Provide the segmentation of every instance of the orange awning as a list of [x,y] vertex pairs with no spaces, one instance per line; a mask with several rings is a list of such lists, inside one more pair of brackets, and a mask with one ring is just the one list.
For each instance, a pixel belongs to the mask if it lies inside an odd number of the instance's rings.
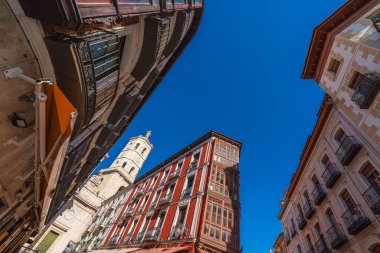
[[70,125],[72,116],[72,114],[76,111],[74,107],[59,88],[57,85],[46,84],[45,87],[45,92],[47,96],[46,107],[46,134],[47,138],[46,147],[46,153],[49,154],[52,150],[53,147],[60,137],[63,134],[62,144],[71,134],[72,130]]

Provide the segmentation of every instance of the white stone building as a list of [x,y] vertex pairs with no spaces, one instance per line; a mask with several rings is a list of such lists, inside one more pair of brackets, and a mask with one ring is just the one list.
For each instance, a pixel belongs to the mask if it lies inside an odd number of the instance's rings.
[[73,198],[68,201],[61,209],[55,219],[37,236],[29,247],[42,253],[60,253],[67,249],[74,247],[88,227],[101,204],[124,188],[133,183],[139,171],[147,158],[153,147],[149,140],[150,132],[147,132],[146,136],[139,136],[131,138],[128,143],[109,168],[101,170],[95,175],[91,176],[78,191]]

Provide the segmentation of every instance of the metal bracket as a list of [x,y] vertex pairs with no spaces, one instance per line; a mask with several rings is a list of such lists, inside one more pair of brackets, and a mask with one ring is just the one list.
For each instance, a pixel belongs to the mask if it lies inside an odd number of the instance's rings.
[[3,71],[4,75],[5,75],[6,79],[11,79],[15,77],[17,77],[25,81],[33,84],[48,83],[52,84],[54,82],[50,79],[44,78],[38,79],[36,80],[30,77],[25,75],[21,67],[13,67],[15,68],[8,69]]

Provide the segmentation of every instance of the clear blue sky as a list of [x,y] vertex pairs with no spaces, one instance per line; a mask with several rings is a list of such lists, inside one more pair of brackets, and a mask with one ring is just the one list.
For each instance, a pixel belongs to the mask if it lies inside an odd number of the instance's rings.
[[109,166],[131,136],[142,134],[147,130],[152,130],[151,140],[154,145],[154,149],[140,173],[144,173],[199,137],[211,130],[215,130],[243,142],[240,167],[241,175],[241,242],[245,253],[255,253],[268,252],[282,228],[276,217],[279,209],[279,200],[287,187],[294,171],[298,164],[300,155],[306,140],[316,121],[316,115],[325,92],[313,81],[299,79],[302,70],[313,28],[345,2],[344,0],[335,1],[327,0],[291,0],[285,1],[253,0],[227,1],[207,0],[205,14],[200,29],[191,43],[137,116],[128,129],[109,153],[110,157],[98,167],[103,168]]

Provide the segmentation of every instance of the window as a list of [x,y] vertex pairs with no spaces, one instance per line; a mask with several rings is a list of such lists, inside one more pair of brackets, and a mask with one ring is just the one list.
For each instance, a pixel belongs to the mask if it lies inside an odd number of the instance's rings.
[[181,163],[178,163],[176,170],[181,170],[183,165],[183,162],[179,162]]
[[132,167],[129,172],[129,174],[132,174],[134,172],[135,168],[136,167]]
[[342,145],[343,144],[345,139],[346,139],[347,135],[342,129],[339,129],[336,134],[335,136],[335,140],[337,141],[339,145]]
[[221,214],[222,210],[220,206],[218,206],[217,220],[217,224],[220,225],[221,223]]
[[297,251],[298,253],[302,253],[300,245],[297,245]]
[[347,208],[352,208],[356,205],[353,199],[347,190],[344,190],[340,195],[340,196]]
[[217,221],[216,220],[217,207],[214,203],[212,211],[212,216],[211,221],[213,222]]
[[358,84],[358,82],[357,82],[359,77],[361,73],[357,71],[354,71],[351,78],[349,83],[348,86],[350,88],[355,90],[357,88]]
[[181,224],[184,225],[186,212],[187,208],[185,205],[184,207],[180,207],[178,214],[176,225],[177,225]]
[[198,152],[193,155],[193,159],[192,162],[197,163],[197,166],[199,164],[200,152]]
[[224,209],[223,216],[223,227],[227,227],[227,211],[228,210]]
[[232,213],[230,210],[228,213],[228,228],[231,229],[232,229]]
[[127,162],[124,162],[122,166],[124,169],[127,164]]
[[220,229],[218,228],[216,228],[215,233],[215,237],[218,241],[220,238]]
[[335,76],[337,73],[339,69],[341,62],[333,58],[332,58],[329,65],[328,70],[331,73]]
[[135,146],[134,150],[135,148],[135,150],[139,148],[140,144],[141,143],[137,143]]
[[206,212],[206,218],[205,216],[206,220],[209,220],[209,216],[210,214],[212,204],[209,202],[208,201]]
[[210,237],[214,237],[215,235],[215,227],[214,226],[210,226]]
[[156,227],[159,229],[161,229],[165,218],[166,212],[162,212],[159,216],[159,219]]
[[363,168],[360,172],[360,173],[364,178],[366,182],[370,186],[374,187],[377,192],[380,192],[380,174],[378,170],[376,170],[372,164],[368,162]]
[[141,153],[141,155],[144,155],[147,149],[145,148],[144,148]]

